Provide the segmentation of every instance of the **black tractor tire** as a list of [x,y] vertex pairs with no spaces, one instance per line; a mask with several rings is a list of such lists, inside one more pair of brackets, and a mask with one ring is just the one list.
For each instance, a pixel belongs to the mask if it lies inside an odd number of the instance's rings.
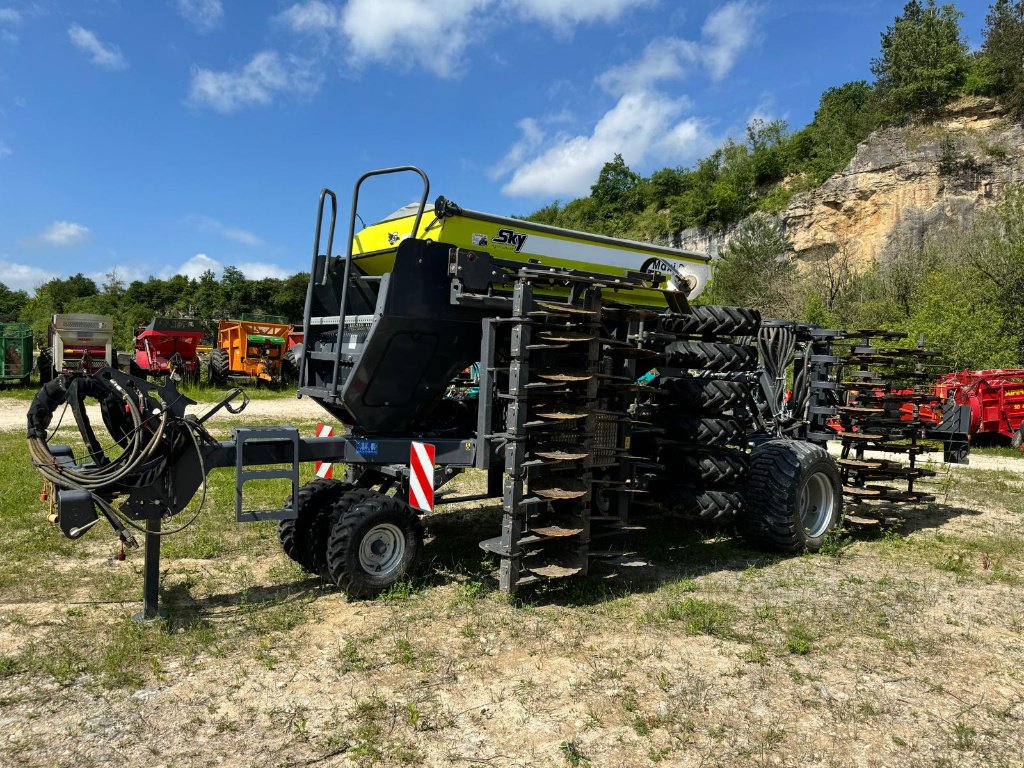
[[665,448],[663,456],[663,463],[671,476],[702,487],[725,488],[734,488],[745,482],[749,473],[749,461],[746,452],[734,449],[721,449],[699,450],[680,448]]
[[761,317],[758,310],[744,307],[718,306],[695,306],[690,315],[672,315],[662,320],[662,327],[665,331],[681,335],[707,338],[715,336],[752,336],[757,334],[761,324]]
[[1018,430],[1014,432],[1011,438],[1011,447],[1021,451],[1021,447],[1024,442],[1024,423]]
[[[332,509],[339,499],[352,488],[349,484],[333,479],[318,478],[299,488],[297,518],[280,521],[278,525],[278,538],[286,555],[305,569],[313,573],[322,573],[325,568],[326,559],[325,555],[326,541],[323,531],[328,529]],[[290,510],[293,503],[290,495],[283,507]]]
[[742,537],[752,546],[777,552],[790,553],[819,550],[830,531],[840,524],[842,518],[843,498],[841,473],[835,461],[824,448],[808,442],[788,439],[775,439],[757,446],[751,453],[750,479],[746,486],[744,510],[737,519],[737,526]]
[[674,515],[711,522],[722,523],[733,519],[740,514],[744,502],[743,495],[738,491],[711,490],[687,485],[676,485],[671,487],[663,500]]
[[330,578],[351,598],[372,598],[385,591],[412,573],[423,547],[423,530],[421,522],[411,508],[399,498],[373,492],[356,501],[349,498],[355,491],[343,496],[335,506],[337,510],[327,545],[327,566]]
[[668,364],[674,367],[722,372],[730,372],[751,371],[757,368],[758,360],[757,350],[754,346],[714,342],[696,341],[677,341],[666,345],[665,354]]
[[52,348],[44,348],[39,351],[37,361],[37,366],[41,385],[49,383],[55,376],[53,352]]
[[736,381],[687,377],[665,379],[661,387],[671,395],[672,411],[682,413],[706,413],[719,414],[746,405],[750,400],[750,388],[748,384]]
[[721,447],[732,444],[739,445],[743,443],[746,433],[741,421],[731,418],[723,418],[688,416],[682,416],[670,420],[670,427],[664,439],[690,445],[713,447]]
[[282,359],[281,372],[282,382],[294,382],[298,381],[298,362],[294,352],[294,348],[285,351]]
[[211,384],[221,385],[227,381],[229,370],[229,359],[227,351],[220,348],[216,348],[211,351],[208,366],[208,377]]

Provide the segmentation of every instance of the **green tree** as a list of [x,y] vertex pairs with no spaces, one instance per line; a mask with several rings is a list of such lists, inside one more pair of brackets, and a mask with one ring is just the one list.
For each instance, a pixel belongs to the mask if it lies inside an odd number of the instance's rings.
[[881,56],[873,61],[871,68],[876,77],[876,86],[885,105],[897,119],[919,111],[932,117],[958,93],[964,84],[969,67],[967,46],[962,37],[959,22],[963,15],[950,3],[937,8],[935,0],[928,0],[924,6],[917,0],[910,0],[891,26],[882,34]]
[[854,81],[825,91],[821,97],[812,122],[806,129],[809,140],[805,149],[800,154],[807,158],[810,172],[815,183],[819,184],[845,166],[855,154],[857,145],[879,126],[882,116],[874,88],[865,81]]
[[985,39],[982,47],[985,72],[991,79],[994,93],[1019,117],[1024,117],[1024,49],[1024,0],[997,0],[991,6],[986,19]]
[[709,300],[715,303],[756,307],[767,317],[794,318],[793,297],[796,280],[796,267],[789,255],[790,246],[773,217],[763,213],[755,213],[743,220],[737,228],[714,269],[711,283]]
[[22,290],[12,290],[2,283],[0,283],[0,321],[8,321],[15,320],[29,300],[27,293]]
[[605,163],[601,170],[597,181],[591,188],[591,196],[599,205],[613,207],[622,205],[628,197],[630,192],[639,184],[641,177],[627,166],[621,154],[616,153],[612,161]]

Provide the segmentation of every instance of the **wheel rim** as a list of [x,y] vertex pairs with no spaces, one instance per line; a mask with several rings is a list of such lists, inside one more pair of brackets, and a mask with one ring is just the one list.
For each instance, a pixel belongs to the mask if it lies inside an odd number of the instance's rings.
[[396,525],[385,523],[371,528],[362,539],[359,550],[359,562],[362,569],[368,573],[378,576],[388,576],[399,568],[404,558],[406,549],[406,543],[404,534]]
[[807,537],[816,538],[825,533],[831,522],[835,505],[835,495],[834,488],[828,477],[823,473],[819,472],[812,475],[804,485],[800,493],[799,506],[801,524]]

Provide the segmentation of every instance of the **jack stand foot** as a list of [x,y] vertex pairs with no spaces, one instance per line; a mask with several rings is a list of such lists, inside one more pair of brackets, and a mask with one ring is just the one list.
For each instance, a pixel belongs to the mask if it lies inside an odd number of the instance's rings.
[[153,614],[149,614],[146,610],[142,610],[132,615],[132,620],[138,623],[145,623],[151,621],[168,619],[169,615],[168,610],[160,608]]

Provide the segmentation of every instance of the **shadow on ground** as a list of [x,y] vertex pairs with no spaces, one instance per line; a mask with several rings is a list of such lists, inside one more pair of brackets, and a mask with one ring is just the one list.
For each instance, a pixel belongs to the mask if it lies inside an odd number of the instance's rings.
[[[747,546],[727,528],[695,525],[691,520],[651,515],[637,518],[634,522],[642,528],[617,541],[605,541],[603,547],[629,553],[627,566],[611,567],[600,559],[594,560],[589,576],[549,581],[520,591],[516,600],[525,605],[593,605],[631,594],[656,591],[664,584],[717,572],[762,568],[801,554],[785,555],[761,551]],[[406,594],[451,583],[470,584],[479,595],[497,590],[497,558],[480,550],[478,543],[500,531],[502,510],[498,504],[441,513],[427,521],[423,565],[416,576],[401,588]],[[314,600],[335,589],[322,578],[314,577],[272,586],[252,586],[245,589],[198,598],[192,595],[188,580],[170,585],[162,592],[162,601],[171,609],[175,624],[216,612],[218,618],[285,604],[291,601]],[[896,524],[870,526],[848,525],[826,545],[826,551],[833,554],[857,541],[871,541],[883,535],[908,535],[921,530],[939,528],[957,516],[981,514],[973,509],[936,503],[898,511]]]

